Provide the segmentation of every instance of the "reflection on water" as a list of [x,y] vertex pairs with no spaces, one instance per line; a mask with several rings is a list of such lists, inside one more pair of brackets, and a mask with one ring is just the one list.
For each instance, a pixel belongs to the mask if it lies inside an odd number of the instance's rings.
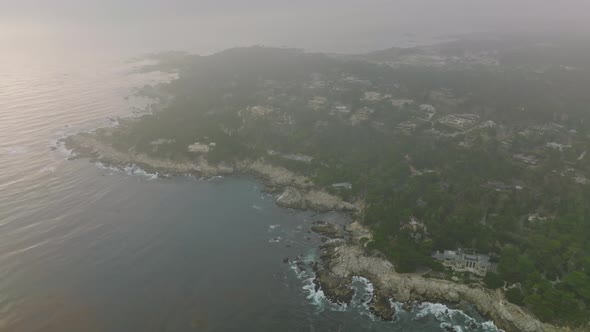
[[261,193],[257,184],[248,179],[235,178],[204,181],[188,178],[159,179],[135,169],[132,175],[84,161],[66,161],[66,152],[55,145],[60,136],[113,123],[108,118],[129,114],[132,106],[144,108],[147,101],[140,98],[126,98],[133,87],[162,80],[162,74],[128,74],[133,66],[114,57],[46,54],[40,57],[0,54],[0,209],[0,331],[240,331],[249,330],[348,331],[439,331],[446,318],[427,313],[427,319],[415,320],[414,314],[401,315],[396,323],[373,321],[362,304],[343,310],[317,306],[323,299],[309,295],[306,282],[312,275],[296,273],[283,261],[285,257],[313,257],[318,238],[307,233],[311,223],[319,218],[339,220],[337,215],[316,216],[279,209],[270,197]]

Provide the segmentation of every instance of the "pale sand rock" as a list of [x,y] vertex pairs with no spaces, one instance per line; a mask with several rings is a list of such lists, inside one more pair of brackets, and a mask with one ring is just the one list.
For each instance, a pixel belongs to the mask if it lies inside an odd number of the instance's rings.
[[310,188],[313,184],[310,179],[304,176],[298,175],[282,167],[272,165],[265,162],[261,159],[253,161],[249,160],[240,161],[236,163],[236,168],[245,173],[253,173],[267,181],[274,186],[292,186],[298,188]]
[[[426,278],[416,275],[397,273],[391,263],[384,259],[369,255],[361,246],[348,243],[328,248],[326,268],[337,277],[344,279],[349,279],[353,276],[366,276],[375,283],[379,290],[383,293],[391,295],[398,301],[404,302],[416,300],[428,300],[453,302],[464,301],[471,303],[482,313],[488,316],[500,327],[508,331],[541,332],[572,331],[567,328],[558,327],[548,324],[542,323],[518,306],[510,303],[506,300],[500,290],[490,290],[477,286],[471,286],[460,284],[445,280]],[[356,222],[347,227],[347,230],[352,230],[353,239],[352,243],[358,243],[358,236],[365,236],[368,231],[361,225]]]
[[203,176],[211,176],[229,174],[235,172],[232,167],[225,165],[214,166],[209,164],[204,158],[200,158],[197,162],[178,162],[150,157],[144,154],[129,152],[120,152],[109,145],[99,141],[94,136],[87,134],[78,134],[68,138],[67,143],[73,146],[76,153],[82,151],[85,157],[93,157],[102,162],[117,165],[122,165],[135,164],[143,168],[160,171],[185,174],[198,173]]
[[348,211],[352,212],[357,210],[356,206],[350,203],[344,201],[340,198],[323,191],[317,190],[311,190],[304,194],[304,198],[306,202],[308,207],[313,210],[322,212],[334,210],[339,211]]

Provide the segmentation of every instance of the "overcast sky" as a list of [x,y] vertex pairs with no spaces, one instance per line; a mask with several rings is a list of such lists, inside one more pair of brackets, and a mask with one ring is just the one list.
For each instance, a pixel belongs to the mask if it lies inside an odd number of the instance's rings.
[[393,46],[401,41],[439,35],[500,30],[590,30],[590,0],[323,0],[215,0],[0,0],[0,42],[6,47],[16,47],[26,44],[60,45],[65,42],[90,47],[115,47],[141,50],[184,49],[203,53],[234,46],[258,44],[277,46],[290,46],[322,51],[353,52]]

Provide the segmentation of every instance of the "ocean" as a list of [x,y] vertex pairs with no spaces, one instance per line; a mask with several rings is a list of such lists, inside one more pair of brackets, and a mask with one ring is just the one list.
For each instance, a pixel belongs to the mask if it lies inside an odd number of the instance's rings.
[[132,95],[135,88],[168,80],[171,76],[160,73],[134,74],[135,64],[120,56],[58,52],[6,52],[0,55],[0,331],[22,332],[43,331],[105,331],[110,332],[155,331],[442,331],[452,326],[457,331],[496,331],[496,327],[473,311],[463,312],[441,304],[423,303],[406,312],[395,302],[398,311],[393,322],[383,322],[371,317],[365,302],[373,287],[361,278],[355,279],[356,299],[347,307],[331,304],[312,285],[313,273],[298,269],[292,260],[313,261],[321,239],[308,231],[313,221],[347,222],[347,217],[335,213],[319,214],[281,209],[274,204],[274,198],[262,192],[260,184],[248,177],[202,179],[187,177],[164,178],[132,166],[119,170],[84,160],[68,160],[69,152],[57,143],[60,138],[78,132],[116,124],[116,117],[137,115],[149,110],[150,101]]

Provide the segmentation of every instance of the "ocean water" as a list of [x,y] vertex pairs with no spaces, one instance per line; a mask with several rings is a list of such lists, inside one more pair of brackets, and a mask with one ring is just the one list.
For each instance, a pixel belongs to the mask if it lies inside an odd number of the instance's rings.
[[313,274],[307,269],[300,269],[292,260],[313,261],[320,239],[309,231],[310,224],[318,219],[346,222],[345,217],[332,213],[322,215],[280,209],[253,179],[241,177],[204,180],[188,177],[162,178],[133,167],[117,170],[83,160],[67,161],[68,151],[55,144],[60,137],[77,132],[114,124],[117,116],[129,116],[148,107],[149,101],[130,96],[135,87],[170,79],[162,73],[132,74],[133,65],[121,57],[100,54],[44,53],[14,53],[0,54],[0,331],[106,331],[110,332],[157,331],[443,331],[445,326],[454,326],[457,331],[496,331],[494,325],[472,312],[466,313],[438,304],[422,303],[407,313],[395,302],[398,312],[393,323],[375,320],[366,309],[366,301],[373,289],[364,278],[355,278],[356,299],[348,307],[331,304],[312,286]]

